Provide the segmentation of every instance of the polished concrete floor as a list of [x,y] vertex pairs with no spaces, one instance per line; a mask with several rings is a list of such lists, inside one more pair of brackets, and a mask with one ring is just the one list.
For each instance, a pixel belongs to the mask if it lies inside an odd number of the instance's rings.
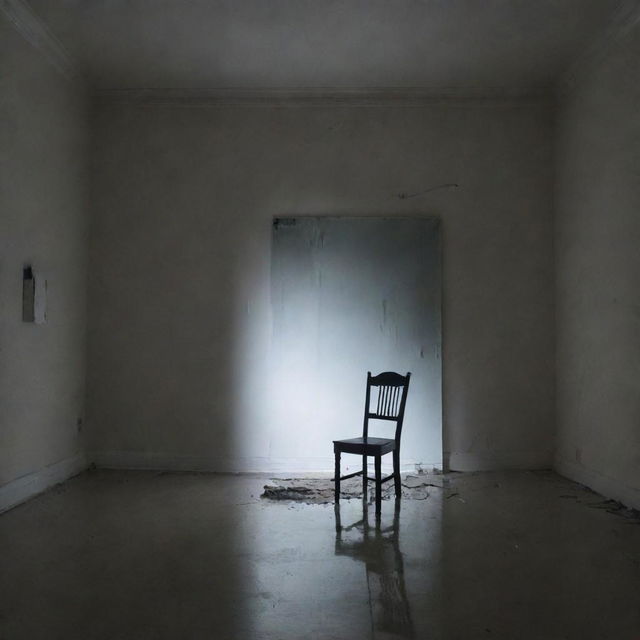
[[86,473],[0,516],[0,640],[77,639],[348,639],[389,638],[446,639],[640,639],[640,523],[597,495],[550,472],[452,474],[440,478],[425,500],[384,501],[380,522],[361,500],[342,501],[340,505],[272,502],[259,498],[265,478],[242,476],[95,471]]

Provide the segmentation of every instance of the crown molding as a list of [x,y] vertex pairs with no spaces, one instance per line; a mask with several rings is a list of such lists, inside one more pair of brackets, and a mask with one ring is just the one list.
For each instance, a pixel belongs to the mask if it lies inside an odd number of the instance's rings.
[[592,69],[603,63],[614,48],[621,45],[627,39],[640,24],[640,0],[621,0],[601,33],[593,39],[589,46],[578,55],[560,77],[556,87],[559,97],[570,95],[577,87],[581,79]]
[[42,53],[62,75],[71,80],[80,76],[78,65],[58,40],[24,0],[0,0],[0,9],[16,30],[28,42]]
[[226,88],[214,89],[111,89],[93,92],[93,98],[100,104],[123,104],[144,107],[219,108],[232,107],[278,107],[282,108],[321,107],[406,107],[443,106],[474,107],[553,106],[553,88],[406,88],[396,87],[378,88],[348,87],[332,88],[301,88],[247,89]]

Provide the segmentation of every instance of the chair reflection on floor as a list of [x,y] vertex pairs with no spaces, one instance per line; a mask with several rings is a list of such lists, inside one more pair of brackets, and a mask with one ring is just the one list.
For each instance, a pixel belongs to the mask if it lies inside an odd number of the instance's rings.
[[405,586],[403,557],[399,545],[399,521],[401,500],[396,499],[392,526],[383,527],[380,518],[376,518],[374,527],[369,524],[369,503],[363,499],[363,516],[361,520],[347,526],[342,525],[339,502],[335,506],[336,537],[335,544],[335,555],[346,556],[358,561],[364,562],[366,569],[367,585],[370,596],[372,623],[376,630],[398,636],[410,638],[414,638],[414,629]]

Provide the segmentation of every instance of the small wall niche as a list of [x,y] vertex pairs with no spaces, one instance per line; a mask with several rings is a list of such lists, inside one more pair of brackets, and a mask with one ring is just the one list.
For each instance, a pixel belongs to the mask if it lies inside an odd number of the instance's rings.
[[23,270],[22,314],[23,322],[42,324],[46,322],[46,303],[47,281],[41,274],[36,274],[33,269],[32,265],[24,265]]

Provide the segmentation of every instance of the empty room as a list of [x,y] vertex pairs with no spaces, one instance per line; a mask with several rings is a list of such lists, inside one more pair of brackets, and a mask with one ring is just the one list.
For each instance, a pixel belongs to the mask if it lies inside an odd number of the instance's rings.
[[367,639],[636,640],[640,633],[640,0],[3,0],[0,4],[0,640],[113,639],[318,640]]

